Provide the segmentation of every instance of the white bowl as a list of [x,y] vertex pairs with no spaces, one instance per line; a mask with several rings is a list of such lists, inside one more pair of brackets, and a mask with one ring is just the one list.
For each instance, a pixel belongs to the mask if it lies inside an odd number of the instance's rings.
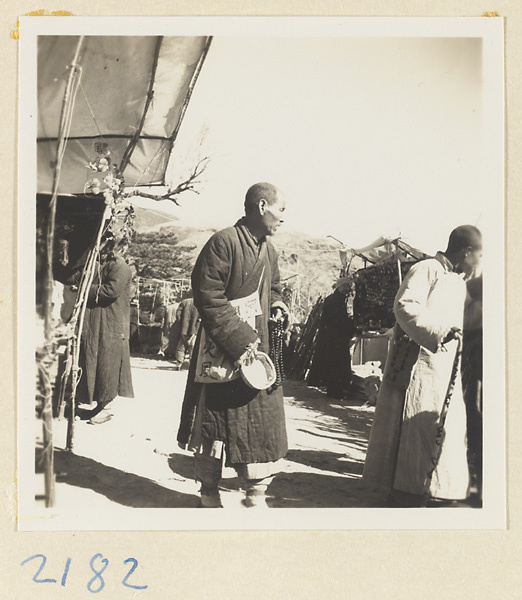
[[268,389],[270,387],[275,383],[277,375],[275,367],[269,356],[263,352],[256,352],[254,360],[248,365],[242,365],[240,370],[243,380],[251,387],[255,389],[262,390]]

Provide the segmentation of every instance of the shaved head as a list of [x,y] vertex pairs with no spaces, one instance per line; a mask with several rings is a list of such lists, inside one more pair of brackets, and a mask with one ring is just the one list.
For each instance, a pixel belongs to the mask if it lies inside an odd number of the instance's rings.
[[284,197],[281,191],[275,186],[269,183],[256,183],[248,189],[245,199],[245,219],[249,230],[256,239],[260,240],[264,237],[274,235],[278,228],[284,221],[284,213],[286,205]]
[[465,225],[456,228],[451,232],[445,254],[453,265],[456,272],[470,276],[478,267],[480,263],[482,255],[482,235],[479,229],[470,225]]
[[265,200],[268,206],[270,206],[276,203],[281,193],[277,187],[269,183],[261,182],[262,183],[257,183],[251,186],[246,193],[244,207],[245,205],[245,213],[247,214],[251,213],[253,209],[258,206],[261,200]]
[[454,253],[469,248],[478,249],[482,248],[482,235],[480,231],[477,227],[469,225],[464,225],[456,228],[451,232],[448,243],[447,253]]

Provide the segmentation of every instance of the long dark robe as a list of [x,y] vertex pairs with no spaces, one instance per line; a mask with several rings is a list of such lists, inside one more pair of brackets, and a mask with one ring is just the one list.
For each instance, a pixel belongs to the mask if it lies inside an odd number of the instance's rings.
[[470,472],[476,474],[478,486],[480,491],[482,482],[483,425],[482,418],[483,341],[482,294],[482,276],[467,282],[468,293],[464,313],[464,329],[462,359],[462,379],[464,399],[466,405],[467,425],[468,460],[470,464]]
[[176,350],[176,358],[179,362],[183,362],[186,353],[191,353],[193,346],[192,338],[198,331],[200,319],[197,309],[192,298],[186,298],[179,305],[176,318],[179,328],[177,345]]
[[137,352],[140,350],[139,333],[139,307],[132,305],[130,307],[130,337],[129,341],[130,345],[131,352]]
[[[192,285],[195,305],[199,312],[202,325],[218,346],[234,361],[243,354],[248,344],[260,339],[260,350],[269,353],[268,321],[271,303],[281,299],[279,271],[275,249],[268,240],[262,240],[258,245],[246,227],[242,218],[236,225],[214,234],[203,249],[196,263],[192,276]],[[190,366],[177,441],[184,446],[194,447],[193,440],[200,433],[203,439],[224,441],[228,464],[272,462],[282,458],[288,450],[285,422],[282,387],[277,388],[271,392],[254,390],[239,379],[224,383],[203,384],[194,381],[199,344],[202,337],[199,333]],[[247,280],[261,254],[266,263],[259,291],[262,314],[256,317],[256,332],[246,322],[242,321],[229,301],[241,297],[245,297],[258,290],[258,282]],[[266,243],[266,253],[260,251]]]
[[162,330],[161,351],[168,356],[174,354],[175,348],[170,347],[170,343],[173,336],[173,330],[176,319],[176,315],[179,305],[178,303],[169,303],[165,310],[165,313]]
[[325,299],[322,311],[314,354],[309,374],[307,378],[307,384],[315,386],[326,385],[328,395],[338,398],[342,397],[344,392],[351,382],[351,366],[350,341],[354,334],[353,320],[348,316],[346,307],[345,296],[336,291]]
[[131,372],[129,347],[130,315],[131,269],[120,256],[101,266],[90,289],[81,341],[80,364],[82,371],[77,396],[79,402],[97,402],[99,406],[104,406],[117,396],[134,397]]

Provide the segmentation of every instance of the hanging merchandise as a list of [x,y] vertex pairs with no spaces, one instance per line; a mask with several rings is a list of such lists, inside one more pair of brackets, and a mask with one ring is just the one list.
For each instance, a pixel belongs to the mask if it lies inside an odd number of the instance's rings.
[[402,279],[413,263],[398,262],[389,262],[358,270],[355,276],[355,296],[353,304],[355,326],[360,332],[369,331],[379,331],[388,329],[394,326],[395,320],[393,309],[394,301]]
[[[367,373],[368,365],[376,361],[384,368],[389,340],[388,333],[395,323],[393,308],[394,300],[400,285],[409,268],[419,260],[428,257],[425,253],[414,248],[400,238],[382,236],[369,245],[359,249],[350,248],[338,239],[328,236],[341,244],[340,255],[342,267],[339,276],[355,283],[355,297],[351,292],[346,299],[347,314],[353,315],[357,335],[354,348],[352,352],[354,370],[362,369],[361,376],[355,374],[352,380],[351,393],[353,397],[356,383],[360,383],[357,396],[370,404],[374,403],[380,380],[378,375]],[[286,372],[289,378],[300,380],[305,378],[314,354],[319,351],[317,342],[319,325],[324,301],[319,297],[297,338],[289,360]]]

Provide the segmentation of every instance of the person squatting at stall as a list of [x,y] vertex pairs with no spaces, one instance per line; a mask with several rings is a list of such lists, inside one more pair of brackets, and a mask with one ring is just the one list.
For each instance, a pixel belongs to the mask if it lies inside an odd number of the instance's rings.
[[[395,298],[394,311],[397,320],[375,411],[363,476],[364,481],[382,486],[390,491],[389,504],[393,506],[453,505],[467,498],[469,485],[466,440],[466,412],[463,396],[459,362],[466,291],[465,278],[478,266],[482,253],[482,238],[479,230],[472,226],[459,226],[451,233],[447,250],[414,265],[407,274]],[[446,421],[441,423],[441,414],[449,398]]]
[[353,319],[347,314],[346,297],[352,289],[351,279],[345,277],[338,280],[334,292],[325,298],[321,315],[314,354],[307,380],[308,385],[317,387],[325,385],[328,396],[335,399],[344,399],[348,394],[352,378],[350,344],[355,331]]
[[[269,348],[268,324],[271,310],[278,308],[288,314],[288,309],[282,301],[277,253],[267,237],[274,234],[283,221],[285,202],[281,192],[272,184],[260,183],[252,186],[247,192],[245,200],[245,216],[233,226],[218,232],[211,237],[199,255],[192,276],[194,302],[200,314],[201,325],[190,366],[177,439],[180,447],[195,451],[195,475],[201,486],[201,507],[222,507],[219,490],[224,456],[227,465],[235,468],[245,487],[243,505],[247,507],[266,507],[265,493],[275,471],[275,462],[284,457],[288,449],[282,388],[261,391],[248,386],[241,377],[219,383],[203,383],[196,381],[203,365],[197,364],[203,334],[208,335],[218,349],[236,366],[250,363],[257,349],[268,354]],[[240,318],[232,302],[251,296],[256,297],[255,329]]]
[[77,390],[77,404],[96,404],[94,409],[87,411],[79,411],[78,415],[94,424],[101,424],[113,418],[107,407],[117,395],[130,398],[134,397],[131,372],[129,342],[130,322],[130,304],[132,271],[123,258],[118,255],[110,239],[102,246],[99,265],[96,269],[94,280],[89,291],[88,300],[81,340],[79,365],[81,369],[81,375]]

